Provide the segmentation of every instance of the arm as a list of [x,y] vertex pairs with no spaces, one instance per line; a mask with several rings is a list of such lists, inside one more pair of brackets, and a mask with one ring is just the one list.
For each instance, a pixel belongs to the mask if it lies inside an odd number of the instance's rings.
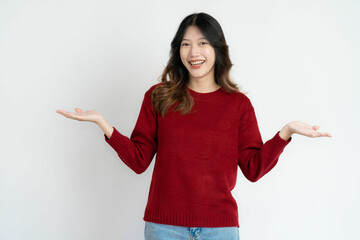
[[150,164],[154,155],[157,150],[157,115],[152,107],[150,91],[145,94],[137,122],[130,138],[119,133],[116,128],[112,127],[100,113],[94,110],[84,111],[78,108],[75,108],[75,112],[69,112],[62,110],[57,110],[56,112],[68,118],[80,121],[87,121],[96,123],[104,132],[105,141],[113,148],[124,163],[135,172],[139,174],[145,171]]
[[291,136],[286,140],[280,137],[280,131],[277,132],[274,137],[263,144],[262,138],[260,134],[254,109],[249,99],[245,97],[245,103],[246,105],[241,117],[238,136],[238,164],[244,175],[250,182],[255,182],[271,170],[276,164],[280,155],[283,151],[286,145],[291,141]]
[[316,132],[321,127],[317,126],[311,126],[305,123],[298,121],[293,121],[288,123],[279,131],[278,131],[274,137],[263,144],[258,127],[254,110],[249,99],[245,98],[248,105],[247,109],[242,117],[239,133],[239,165],[246,178],[253,182],[257,181],[259,179],[272,169],[276,164],[280,155],[283,151],[285,147],[292,139],[292,134],[298,134],[313,138],[318,137],[331,137],[331,134],[327,132]]
[[[138,118],[130,138],[121,134],[117,129],[112,127],[105,122],[98,125],[105,131],[105,141],[115,150],[122,161],[137,174],[140,174],[146,170],[150,164],[157,150],[157,115],[151,103],[151,96],[149,91],[146,92],[143,100]],[[112,132],[110,137],[107,136],[106,132]]]

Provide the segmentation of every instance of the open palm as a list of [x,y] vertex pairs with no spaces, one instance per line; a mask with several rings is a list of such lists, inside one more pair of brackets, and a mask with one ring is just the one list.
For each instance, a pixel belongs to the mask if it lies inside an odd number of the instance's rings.
[[320,127],[316,125],[315,126],[311,126],[305,123],[298,121],[291,121],[293,122],[289,122],[287,125],[289,129],[292,133],[295,133],[309,137],[315,138],[316,137],[329,137],[333,136],[329,133],[327,132],[319,132],[317,131]]
[[100,120],[101,115],[95,110],[84,111],[82,110],[83,109],[75,108],[75,112],[70,112],[63,110],[56,110],[56,112],[68,118],[80,121],[88,121],[96,123]]

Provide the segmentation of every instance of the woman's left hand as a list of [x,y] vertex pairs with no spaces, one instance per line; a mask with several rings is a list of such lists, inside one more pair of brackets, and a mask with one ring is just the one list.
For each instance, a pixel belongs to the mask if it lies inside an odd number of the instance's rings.
[[287,123],[281,130],[279,134],[282,139],[287,140],[291,137],[291,135],[295,133],[309,137],[315,138],[316,137],[332,137],[331,133],[325,132],[320,132],[316,131],[321,127],[316,125],[312,126],[309,125],[305,123],[298,121],[294,121]]

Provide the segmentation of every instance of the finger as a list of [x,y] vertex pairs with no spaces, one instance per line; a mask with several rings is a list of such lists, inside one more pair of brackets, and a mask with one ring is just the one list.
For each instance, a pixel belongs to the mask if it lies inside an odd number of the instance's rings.
[[79,108],[75,108],[75,111],[78,112],[83,112],[83,110]]
[[327,132],[315,132],[317,133],[316,136],[317,137],[332,137],[332,135],[331,134]]
[[327,132],[323,132],[322,135],[324,137],[332,137],[332,134]]
[[317,125],[314,126],[312,126],[312,129],[317,130],[321,127]]
[[71,113],[65,111],[61,113],[63,114],[62,115],[68,118],[73,118]]
[[55,112],[60,113],[70,113],[64,110],[58,110]]
[[308,131],[304,130],[306,131],[300,131],[297,133],[308,137],[315,138],[313,137],[318,137],[318,135],[319,133],[313,130]]
[[65,113],[65,111],[63,110],[56,110],[56,113],[66,116],[64,115]]
[[73,113],[62,110],[61,109],[58,113],[66,117],[71,119],[75,119],[74,116],[74,114]]

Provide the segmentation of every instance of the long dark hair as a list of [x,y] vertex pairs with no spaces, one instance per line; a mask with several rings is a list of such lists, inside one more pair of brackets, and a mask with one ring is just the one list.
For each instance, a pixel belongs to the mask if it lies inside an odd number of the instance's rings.
[[189,75],[188,71],[181,61],[180,52],[180,48],[183,37],[188,27],[192,26],[196,26],[209,42],[215,51],[215,64],[214,71],[215,82],[221,86],[226,91],[230,93],[236,92],[240,92],[239,88],[236,83],[231,81],[229,74],[232,64],[229,55],[228,47],[221,27],[217,20],[208,14],[202,12],[189,15],[183,19],[171,43],[170,58],[161,76],[161,83],[152,92],[152,102],[154,109],[164,117],[171,105],[178,101],[181,102],[172,111],[181,111],[182,114],[189,114],[194,104],[194,102],[191,96],[186,90],[186,86],[189,80]]

